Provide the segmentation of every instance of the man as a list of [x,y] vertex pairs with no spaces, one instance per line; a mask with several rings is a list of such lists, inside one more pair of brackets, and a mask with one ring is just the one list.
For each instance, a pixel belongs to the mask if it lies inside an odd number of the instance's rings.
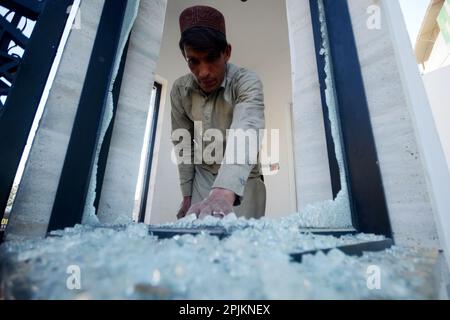
[[[212,128],[222,133],[226,153],[233,152],[234,145],[230,147],[229,129],[239,129],[243,132],[258,132],[265,127],[263,89],[261,81],[255,73],[229,63],[232,47],[227,41],[224,16],[216,9],[206,6],[194,6],[184,10],[180,16],[181,39],[179,45],[191,73],[176,80],[171,91],[172,117],[172,131],[184,129],[197,138],[191,138],[191,153],[188,158],[194,160],[193,150],[197,148],[205,149],[210,141],[199,134],[197,124],[200,123],[202,133]],[[178,167],[183,200],[176,218],[180,218],[194,213],[200,218],[210,215],[223,217],[231,212],[249,218],[258,218],[265,215],[266,191],[261,172],[259,161],[251,162],[249,155],[252,152],[246,149],[244,164],[237,161],[228,162],[222,153],[222,162],[212,164],[204,160],[199,163],[194,161],[179,163]],[[173,138],[174,145],[181,143],[179,139]],[[258,153],[260,144],[258,140],[257,147]],[[243,143],[249,148],[248,142]],[[178,160],[182,156],[177,154]]]

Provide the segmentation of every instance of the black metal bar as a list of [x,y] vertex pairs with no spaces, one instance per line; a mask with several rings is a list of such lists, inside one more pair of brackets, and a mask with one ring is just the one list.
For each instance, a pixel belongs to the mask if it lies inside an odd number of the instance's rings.
[[116,79],[114,84],[113,91],[113,114],[112,118],[105,135],[101,148],[99,155],[97,170],[96,197],[94,202],[94,206],[96,209],[96,215],[97,213],[99,204],[101,196],[104,178],[111,142],[112,136],[116,115],[119,99],[122,82],[127,56],[128,54],[129,38],[125,47],[121,58],[121,62]]
[[[0,33],[0,52],[8,52],[8,50],[11,40],[15,40],[13,38],[14,31],[12,35],[10,34],[7,29],[13,28],[13,30],[18,29],[18,26],[22,17],[20,14],[14,13],[13,19],[12,19],[10,23],[6,18],[7,14],[5,16],[1,16]],[[2,56],[0,57],[0,64],[3,60]],[[10,27],[6,26],[7,23]],[[3,24],[5,24],[6,25],[4,27]]]
[[352,245],[343,246],[332,248],[321,249],[290,254],[292,261],[296,262],[301,263],[304,256],[307,255],[314,255],[318,253],[318,252],[322,252],[326,254],[332,250],[336,249],[341,251],[347,255],[360,257],[366,252],[379,252],[388,249],[394,245],[393,239],[385,239],[385,240],[370,242],[360,243]]
[[156,95],[154,105],[154,110],[152,120],[152,126],[150,134],[149,147],[146,164],[145,176],[144,181],[143,190],[138,222],[145,222],[145,215],[147,204],[148,194],[150,182],[152,164],[153,162],[153,156],[157,126],[158,119],[159,115],[160,101],[161,99],[162,85],[156,82],[155,82],[154,86],[156,87]]
[[346,235],[354,235],[358,234],[358,231],[354,229],[326,229],[310,228],[306,228],[304,229],[300,229],[301,234],[302,233],[308,233],[316,235],[321,235],[339,237]]
[[325,78],[326,80],[325,65],[325,56],[321,54],[322,46],[322,38],[320,21],[319,16],[319,12],[317,0],[310,0],[311,12],[311,19],[312,23],[314,40],[315,44],[316,61],[319,79],[321,98],[325,133],[329,166],[333,199],[335,199],[341,189],[340,171],[335,150],[335,143],[332,136],[331,122],[330,121],[325,92],[326,90],[326,85]]
[[36,20],[40,13],[42,12],[45,1],[27,0],[2,0],[2,2],[0,5],[20,14],[20,15],[29,17],[31,19]]
[[67,8],[74,0],[47,0],[40,17],[36,24],[31,38],[25,51],[16,77],[7,99],[0,118],[0,148],[1,152],[0,161],[0,215],[4,213],[16,173],[43,91],[68,17]]
[[112,73],[114,64],[117,58],[118,48],[126,7],[128,1],[106,0],[103,10],[93,49],[76,116],[54,204],[48,228],[49,231],[71,227],[81,222],[92,171],[101,123],[103,116],[110,84],[112,80]]
[[5,87],[1,87],[0,85],[0,95],[5,95],[9,92],[9,88]]
[[19,64],[19,62],[17,61],[13,61],[8,63],[7,63],[0,66],[0,74],[2,74],[8,81],[12,81],[12,77],[13,77],[10,72],[11,69],[16,68]]
[[331,55],[334,62],[333,66],[343,141],[348,169],[348,179],[350,187],[352,204],[357,215],[358,225],[358,230],[365,233],[381,234],[391,238],[392,233],[385,196],[369,111],[361,69],[347,0],[324,0],[324,6],[327,19]]
[[231,235],[226,229],[222,227],[213,227],[191,228],[169,228],[154,226],[149,226],[149,234],[157,237],[160,239],[169,239],[175,236],[192,235],[194,236],[203,233],[223,239]]
[[26,36],[24,36],[20,29],[16,28],[6,19],[2,16],[0,14],[0,27],[12,36],[13,39],[16,43],[17,44],[23,48],[27,45],[28,39]]
[[[29,39],[21,33],[23,32],[18,27],[23,16],[13,11],[13,17],[10,23],[6,18],[10,14],[6,12],[5,16],[0,16],[0,66],[2,66],[0,73],[0,77],[2,77],[9,81],[10,85],[5,87],[9,89],[2,93],[7,96],[13,84],[21,59],[21,58],[15,55],[9,54],[11,42],[14,41],[14,47],[18,46],[25,50],[26,49],[26,45],[29,41]],[[1,80],[2,85],[5,83]]]
[[[177,235],[181,236],[186,234],[195,235],[205,232],[220,238],[224,238],[230,236],[233,230],[231,228],[228,232],[224,227],[197,227],[186,228],[164,227],[159,226],[155,225],[150,225],[149,230],[150,234],[154,235],[161,239],[170,238]],[[358,234],[357,230],[348,229],[350,230],[343,230],[309,229],[300,229],[298,233],[305,234],[312,234],[320,236],[331,236],[338,237]]]
[[[344,159],[346,165],[352,215],[354,226],[359,232],[379,234],[392,238],[392,232],[384,192],[366,96],[365,91],[347,0],[323,0],[329,39],[332,64],[342,139]],[[318,9],[317,0],[310,0],[311,8],[311,13],[315,18],[313,25],[318,23]]]

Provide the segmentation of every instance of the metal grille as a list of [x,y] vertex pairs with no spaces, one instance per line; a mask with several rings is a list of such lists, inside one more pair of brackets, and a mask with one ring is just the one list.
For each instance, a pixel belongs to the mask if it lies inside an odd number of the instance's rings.
[[31,0],[2,0],[0,7],[0,117],[4,110],[6,100],[15,80],[22,57],[26,49],[38,17],[41,11],[45,1]]
[[9,214],[6,209],[10,203],[14,182],[40,101],[62,37],[73,0],[0,0],[0,139],[0,215],[5,214],[1,220],[0,231],[0,243],[9,220]]

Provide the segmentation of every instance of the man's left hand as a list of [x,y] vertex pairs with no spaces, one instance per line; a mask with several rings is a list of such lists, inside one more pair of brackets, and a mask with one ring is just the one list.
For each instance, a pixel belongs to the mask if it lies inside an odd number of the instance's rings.
[[206,199],[199,203],[195,204],[189,209],[188,214],[196,214],[198,218],[202,219],[209,215],[217,217],[222,218],[233,211],[233,205],[236,197],[235,193],[229,190],[218,188],[214,188]]

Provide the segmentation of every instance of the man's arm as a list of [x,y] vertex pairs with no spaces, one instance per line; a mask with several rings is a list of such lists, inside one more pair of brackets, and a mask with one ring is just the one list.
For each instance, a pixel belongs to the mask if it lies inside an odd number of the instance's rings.
[[[252,72],[246,72],[236,78],[236,92],[237,102],[234,108],[233,119],[230,129],[235,130],[239,130],[236,135],[243,134],[255,134],[257,139],[257,145],[252,146],[257,148],[257,150],[250,150],[251,146],[247,141],[244,145],[235,143],[234,151],[230,146],[230,140],[228,140],[224,159],[214,184],[212,188],[217,188],[229,190],[235,193],[236,197],[236,201],[235,205],[239,204],[244,192],[244,189],[251,171],[255,165],[255,161],[252,162],[252,154],[257,157],[260,147],[259,130],[265,129],[264,101],[263,86],[258,76]],[[245,163],[237,163],[237,161],[229,163],[226,162],[228,153],[234,153],[228,158],[238,160],[241,152],[245,152]],[[229,135],[227,139],[234,139],[234,135]]]
[[[172,134],[172,141],[176,147],[180,143],[189,144],[190,148],[189,152],[184,147],[183,152],[188,152],[188,154],[184,154],[180,155],[179,152],[176,152],[180,182],[181,191],[184,198],[177,216],[179,219],[185,216],[191,204],[192,188],[193,180],[195,175],[193,159],[193,134],[194,130],[193,123],[188,117],[182,105],[181,97],[178,91],[178,87],[174,84],[170,95],[171,99],[171,112]],[[180,141],[178,135],[174,134],[178,130],[183,130],[188,133],[189,141]],[[182,161],[182,159],[191,159],[188,163]]]
[[[244,189],[251,171],[256,163],[251,163],[251,153],[248,147],[244,148],[245,155],[243,163],[226,162],[228,153],[234,153],[235,156],[230,158],[237,160],[236,153],[230,146],[230,140],[228,140],[224,158],[209,197],[200,203],[195,205],[190,209],[189,213],[195,213],[201,217],[208,215],[215,215],[222,216],[232,212],[232,205],[239,205],[244,192]],[[259,130],[265,128],[263,85],[256,74],[252,72],[244,72],[237,77],[234,90],[237,98],[234,110],[232,123],[230,129],[240,129],[244,133],[251,131],[255,134],[259,141]],[[253,150],[254,154],[258,154],[260,143],[261,142],[257,141],[257,150]]]

